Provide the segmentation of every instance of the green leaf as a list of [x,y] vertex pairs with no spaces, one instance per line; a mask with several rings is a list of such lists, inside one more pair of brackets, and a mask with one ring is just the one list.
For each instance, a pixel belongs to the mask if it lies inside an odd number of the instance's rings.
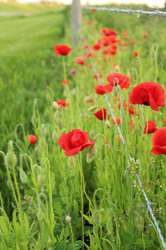
[[145,238],[145,240],[140,238],[135,241],[135,245],[136,245],[141,248],[148,248],[153,247],[154,243],[150,240],[146,240]]

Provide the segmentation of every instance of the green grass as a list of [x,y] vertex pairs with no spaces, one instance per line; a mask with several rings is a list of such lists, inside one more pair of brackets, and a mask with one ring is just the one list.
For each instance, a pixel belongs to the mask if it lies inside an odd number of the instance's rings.
[[[0,248],[5,250],[12,249],[64,249],[68,250],[83,249],[93,250],[126,249],[162,249],[161,243],[150,215],[147,211],[146,203],[136,177],[138,173],[150,201],[157,204],[151,207],[164,237],[166,236],[166,216],[165,155],[151,155],[151,134],[145,135],[143,131],[146,120],[153,120],[159,128],[164,127],[163,118],[166,117],[165,107],[160,107],[160,112],[156,112],[147,106],[133,105],[141,116],[130,116],[126,110],[120,109],[114,99],[119,96],[121,103],[128,100],[129,93],[135,85],[145,81],[155,81],[165,89],[166,79],[165,48],[165,19],[157,17],[139,17],[97,12],[84,11],[84,19],[82,31],[86,40],[81,42],[65,57],[67,74],[70,84],[62,87],[61,82],[63,75],[62,56],[54,56],[53,46],[58,43],[69,44],[70,38],[70,29],[67,25],[64,38],[64,29],[63,12],[58,12],[58,18],[54,19],[54,13],[44,13],[25,18],[10,18],[3,21],[10,31],[8,35],[4,28],[0,27],[7,38],[2,41],[3,49],[1,63],[2,94],[0,100],[3,107],[1,125],[1,145],[7,145],[7,140],[12,139],[7,150],[1,153],[6,160],[1,169],[2,191],[0,225]],[[116,57],[106,57],[99,51],[94,52],[93,60],[99,73],[103,73],[102,84],[107,84],[107,74],[115,72],[113,64],[118,64],[120,73],[129,76],[132,82],[127,90],[116,90],[107,95],[115,116],[121,119],[120,127],[128,150],[127,152],[117,138],[118,132],[115,125],[111,122],[111,118],[106,118],[110,123],[110,128],[106,127],[105,122],[97,119],[89,108],[98,110],[102,107],[107,108],[107,114],[111,114],[103,96],[95,95],[94,88],[98,83],[94,77],[94,72],[89,60],[85,56],[84,44],[93,45],[102,37],[100,30],[105,27],[116,30],[118,37],[122,42],[118,46]],[[88,133],[90,140],[95,140],[96,151],[94,160],[90,163],[86,160],[90,148],[86,148],[77,155],[72,157],[66,156],[57,141],[61,135],[77,128]],[[52,102],[62,98],[70,105],[57,110],[53,108]],[[28,132],[36,135],[38,139],[35,145],[29,145],[27,138]],[[84,57],[85,65],[78,65],[74,62],[76,57]],[[78,70],[76,76],[71,76],[70,71],[73,67]],[[9,39],[14,41],[15,48],[4,42]],[[24,124],[18,127],[14,135],[13,130],[18,122]],[[85,103],[86,98],[94,99],[95,103]],[[129,32],[127,39],[123,39],[123,31]],[[10,26],[11,20],[15,26],[16,34]],[[134,130],[130,130],[130,119],[134,124]],[[134,50],[140,54],[136,59],[133,54]],[[143,32],[149,34],[145,40],[142,36]],[[26,26],[27,38],[22,35]],[[129,163],[129,152],[134,160]],[[130,44],[131,39],[135,39],[135,45]],[[66,220],[66,216],[71,216],[71,222]],[[93,21],[93,25],[89,26],[88,21]],[[36,97],[39,101],[32,105]],[[124,48],[123,43],[129,44]],[[46,85],[50,88],[45,90]]]
[[[6,141],[4,133],[5,134],[12,132],[17,123],[22,122],[28,124],[31,115],[32,105],[34,98],[38,98],[42,107],[43,105],[45,92],[44,87],[48,86],[55,83],[53,72],[56,73],[58,66],[56,68],[56,59],[52,54],[54,45],[61,42],[65,32],[64,27],[64,15],[63,10],[56,10],[51,13],[43,13],[43,14],[26,17],[0,17],[0,47],[1,51],[0,60],[0,72],[1,70],[0,83],[1,92],[0,95],[0,102],[3,107],[1,110],[1,137]],[[1,147],[4,143],[1,138]],[[56,85],[59,90],[61,85]],[[28,118],[26,123],[25,118]]]

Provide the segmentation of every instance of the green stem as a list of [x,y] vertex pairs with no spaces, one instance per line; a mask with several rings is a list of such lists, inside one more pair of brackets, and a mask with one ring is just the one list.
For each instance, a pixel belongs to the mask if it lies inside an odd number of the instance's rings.
[[80,159],[78,155],[78,158],[79,167],[80,175],[80,181],[81,185],[80,188],[81,204],[82,224],[82,240],[84,243],[84,219],[83,215],[84,213],[84,209],[83,204],[84,206],[83,195],[84,179],[84,177],[82,167],[82,155],[80,152]]
[[64,78],[67,79],[66,68],[65,58],[66,57],[62,56],[63,64]]
[[74,240],[74,236],[71,223],[69,223],[70,230],[71,232],[71,236],[72,240],[73,248],[75,250]]

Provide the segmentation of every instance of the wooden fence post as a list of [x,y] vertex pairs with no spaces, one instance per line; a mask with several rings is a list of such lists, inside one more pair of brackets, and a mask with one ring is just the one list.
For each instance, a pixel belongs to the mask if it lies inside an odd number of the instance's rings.
[[78,32],[81,28],[82,14],[81,4],[81,0],[73,0],[71,8],[71,16],[72,14],[71,18],[72,24],[71,23],[72,33],[72,44],[75,45],[77,44],[78,40],[77,35],[78,37]]

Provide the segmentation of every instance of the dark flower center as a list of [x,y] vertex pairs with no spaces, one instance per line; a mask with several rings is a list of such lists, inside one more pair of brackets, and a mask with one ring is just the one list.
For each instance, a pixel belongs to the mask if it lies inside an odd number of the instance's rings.
[[150,104],[148,102],[144,102],[144,105],[148,106]]

